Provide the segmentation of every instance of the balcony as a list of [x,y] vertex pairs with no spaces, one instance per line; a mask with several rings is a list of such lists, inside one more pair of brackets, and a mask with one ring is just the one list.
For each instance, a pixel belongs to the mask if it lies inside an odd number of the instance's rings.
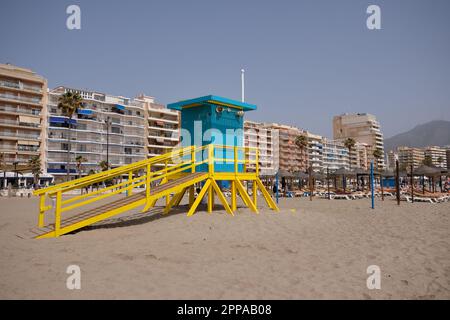
[[0,131],[0,136],[17,138],[21,138],[33,140],[39,140],[40,138],[40,136],[38,135],[32,135],[28,134],[16,133]]
[[21,83],[22,82],[15,82],[2,80],[1,82],[0,80],[0,87],[6,88],[9,89],[13,89],[25,91],[29,91],[35,93],[42,93],[42,88],[37,86],[33,86]]
[[21,102],[29,103],[37,105],[41,105],[41,100],[37,98],[33,98],[15,95],[0,93],[0,99],[4,99]]
[[19,114],[25,114],[39,116],[40,114],[40,110],[32,109],[27,109],[14,107],[8,106],[0,106],[0,112],[10,113]]

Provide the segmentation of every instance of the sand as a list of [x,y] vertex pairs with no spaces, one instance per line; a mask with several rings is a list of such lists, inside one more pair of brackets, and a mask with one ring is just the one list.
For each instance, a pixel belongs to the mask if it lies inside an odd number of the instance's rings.
[[[399,208],[393,200],[376,200],[376,210],[370,209],[370,200],[336,200],[280,199],[281,213],[274,213],[262,205],[259,216],[242,207],[233,218],[219,207],[210,215],[202,209],[190,219],[185,216],[186,208],[182,207],[173,214],[162,216],[154,211],[150,214],[130,213],[125,217],[113,219],[93,228],[55,239],[23,239],[17,236],[37,223],[38,198],[0,198],[0,299],[268,299],[450,299],[450,202],[438,204],[417,203],[411,204],[403,202]],[[74,263],[81,268],[81,290],[69,290],[66,286],[66,268]],[[381,289],[369,290],[366,285],[368,265],[378,265],[381,271]]]

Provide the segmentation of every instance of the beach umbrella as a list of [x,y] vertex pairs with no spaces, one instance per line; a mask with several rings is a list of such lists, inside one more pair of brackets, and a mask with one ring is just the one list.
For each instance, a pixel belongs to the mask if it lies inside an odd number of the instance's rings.
[[344,168],[345,167],[342,167],[338,169],[331,174],[337,176],[343,175],[341,176],[348,176],[355,175],[354,172]]
[[369,175],[370,173],[369,171],[362,168],[356,168],[352,170],[353,174],[356,175]]
[[441,169],[438,168],[425,165],[421,165],[421,166],[417,168],[414,170],[414,174],[420,176],[435,176],[441,174]]
[[293,173],[295,177],[295,178],[302,179],[306,179],[308,178],[308,174],[304,172],[298,171]]
[[279,177],[290,178],[294,178],[294,175],[291,173],[285,170],[280,170],[278,171],[278,175]]
[[312,177],[317,180],[321,180],[325,178],[325,177],[322,173],[318,172],[312,172]]

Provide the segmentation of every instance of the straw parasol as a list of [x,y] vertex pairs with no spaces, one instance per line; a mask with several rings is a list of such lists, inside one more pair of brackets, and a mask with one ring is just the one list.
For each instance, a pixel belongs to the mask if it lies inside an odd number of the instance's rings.
[[332,175],[339,176],[348,176],[355,175],[355,173],[354,172],[344,168],[345,167],[342,167],[338,169],[332,173]]
[[279,177],[289,178],[293,178],[295,177],[294,174],[289,172],[285,170],[279,170],[277,173]]

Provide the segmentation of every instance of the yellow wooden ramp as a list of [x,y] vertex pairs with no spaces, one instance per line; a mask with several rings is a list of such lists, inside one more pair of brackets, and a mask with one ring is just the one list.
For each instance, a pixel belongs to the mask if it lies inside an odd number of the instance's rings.
[[[65,219],[61,220],[58,236],[84,227],[109,218],[113,216],[136,208],[145,204],[147,200],[145,191],[140,192],[124,198],[122,198],[101,206],[88,210]],[[160,198],[176,191],[179,187],[181,185],[188,187],[207,178],[209,174],[202,172],[196,173],[189,173],[179,178],[157,186],[151,190],[150,194],[155,201]],[[57,236],[55,233],[55,224],[50,224],[41,228],[35,228],[30,230],[31,236],[35,238],[44,238]]]
[[[215,158],[215,152],[228,147],[212,145],[198,147],[192,146],[175,150],[165,154],[120,167],[34,191],[34,195],[40,196],[38,227],[30,230],[29,235],[34,238],[42,238],[57,237],[139,207],[145,212],[154,206],[157,200],[166,197],[166,207],[162,213],[168,213],[172,207],[177,206],[185,194],[189,191],[189,206],[188,217],[193,214],[204,196],[208,193],[208,212],[212,211],[215,193],[228,214],[232,215],[236,208],[236,195],[238,190],[246,205],[253,211],[257,213],[256,192],[259,187],[267,203],[271,209],[278,211],[278,208],[258,177],[258,150],[254,151],[256,155],[255,171],[238,171],[238,162],[243,163],[246,169],[251,163],[249,147],[234,147],[235,161],[235,172],[214,172],[215,160],[224,160]],[[219,180],[233,181],[231,207],[217,184]],[[116,195],[122,196],[118,199],[113,199],[108,203],[89,209],[85,206]],[[252,201],[241,181],[253,182],[254,196]],[[194,185],[204,181],[200,194],[194,199]],[[53,223],[44,224],[52,217],[45,217],[49,211],[54,213]],[[200,154],[207,155],[201,159],[197,159]],[[197,172],[198,166],[202,166],[202,172]],[[72,215],[66,217],[66,213],[71,211]],[[86,208],[80,212],[72,210]],[[136,189],[144,190],[133,194]],[[243,156],[238,158],[240,150]],[[49,198],[52,204],[48,206]]]

